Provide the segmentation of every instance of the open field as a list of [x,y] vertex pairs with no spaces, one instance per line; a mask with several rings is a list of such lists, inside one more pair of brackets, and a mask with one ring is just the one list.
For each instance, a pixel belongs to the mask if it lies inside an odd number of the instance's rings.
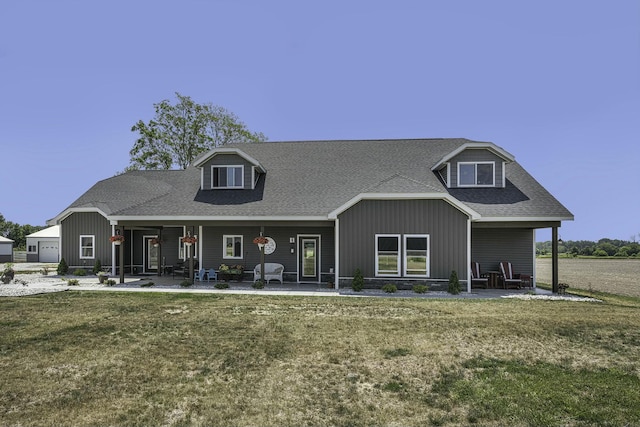
[[537,425],[640,425],[640,300],[610,297],[602,303],[504,299],[468,301],[463,300],[321,297],[282,297],[222,295],[66,292],[29,297],[0,299],[0,425],[57,425],[197,426],[224,425],[298,426],[313,425]]
[[[560,257],[559,262],[559,282],[568,284],[573,288],[596,291],[628,296],[640,297],[640,259],[625,259],[575,258],[568,258]],[[552,270],[551,266],[552,262],[551,258],[536,258],[537,280],[547,284],[551,283]]]

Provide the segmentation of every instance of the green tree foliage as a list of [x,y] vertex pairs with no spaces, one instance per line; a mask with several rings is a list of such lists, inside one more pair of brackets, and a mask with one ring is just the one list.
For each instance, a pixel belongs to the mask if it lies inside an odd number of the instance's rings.
[[69,268],[67,263],[63,256],[58,265],[57,270],[57,274],[60,275],[66,275],[68,271]]
[[14,241],[14,248],[18,250],[26,250],[26,236],[45,228],[41,226],[21,225],[6,220],[4,216],[0,212],[0,235]]
[[360,269],[356,269],[354,273],[353,279],[352,282],[352,288],[353,290],[358,292],[363,290],[364,286],[364,280],[363,275]]
[[200,154],[213,148],[230,143],[260,142],[267,140],[263,134],[250,132],[235,114],[221,107],[210,104],[197,104],[190,97],[175,93],[178,101],[174,106],[168,99],[154,105],[155,117],[147,123],[140,120],[130,130],[138,133],[139,137],[130,151],[130,165],[126,170],[149,169],[170,169],[175,166],[184,170]]
[[[604,238],[597,241],[579,240],[581,241],[566,241],[558,247],[559,254],[570,253],[574,255],[591,256],[616,256],[620,257],[631,256],[640,256],[640,243],[635,241],[635,236],[632,236],[632,241]],[[539,255],[551,254],[551,241],[536,243],[536,248]]]

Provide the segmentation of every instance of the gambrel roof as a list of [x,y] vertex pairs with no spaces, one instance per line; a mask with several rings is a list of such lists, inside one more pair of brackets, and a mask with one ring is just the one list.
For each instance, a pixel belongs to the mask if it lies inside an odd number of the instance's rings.
[[[96,210],[111,219],[207,219],[329,219],[330,214],[362,194],[389,198],[396,194],[406,197],[455,199],[478,215],[477,220],[505,221],[523,219],[546,221],[572,220],[573,215],[519,165],[509,153],[491,143],[470,141],[466,139],[408,139],[404,140],[369,140],[274,142],[229,145],[203,154],[187,170],[153,171],[132,171],[98,182],[54,219],[54,223],[73,211]],[[447,188],[434,170],[463,149],[488,148],[506,164],[506,188]],[[238,155],[256,167],[259,173],[255,189],[201,190],[201,168],[209,160],[222,153]]]

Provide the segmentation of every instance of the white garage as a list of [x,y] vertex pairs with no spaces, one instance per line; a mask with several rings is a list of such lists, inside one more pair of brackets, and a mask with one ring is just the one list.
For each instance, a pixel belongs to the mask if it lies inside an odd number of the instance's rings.
[[59,256],[60,252],[59,248],[60,240],[60,227],[56,225],[31,234],[26,237],[27,253],[27,262],[38,262],[55,263],[59,262]]
[[0,236],[0,263],[13,262],[13,247],[14,241],[10,239]]

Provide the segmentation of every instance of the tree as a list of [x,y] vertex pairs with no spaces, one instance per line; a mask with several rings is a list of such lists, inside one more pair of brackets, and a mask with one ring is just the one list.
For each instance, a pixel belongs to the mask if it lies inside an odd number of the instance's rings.
[[6,220],[4,216],[0,213],[0,236],[8,238],[14,241],[14,248],[18,250],[22,250],[26,249],[26,236],[45,228],[41,226],[33,226],[28,224],[24,225],[20,225]]
[[170,169],[174,166],[185,170],[199,154],[216,147],[230,143],[258,142],[265,141],[266,137],[261,133],[251,133],[235,114],[221,107],[210,104],[197,104],[189,97],[176,93],[178,102],[173,106],[168,99],[154,105],[155,117],[147,123],[140,120],[131,128],[132,132],[138,132],[139,136],[130,152],[130,165],[126,170],[149,169]]

